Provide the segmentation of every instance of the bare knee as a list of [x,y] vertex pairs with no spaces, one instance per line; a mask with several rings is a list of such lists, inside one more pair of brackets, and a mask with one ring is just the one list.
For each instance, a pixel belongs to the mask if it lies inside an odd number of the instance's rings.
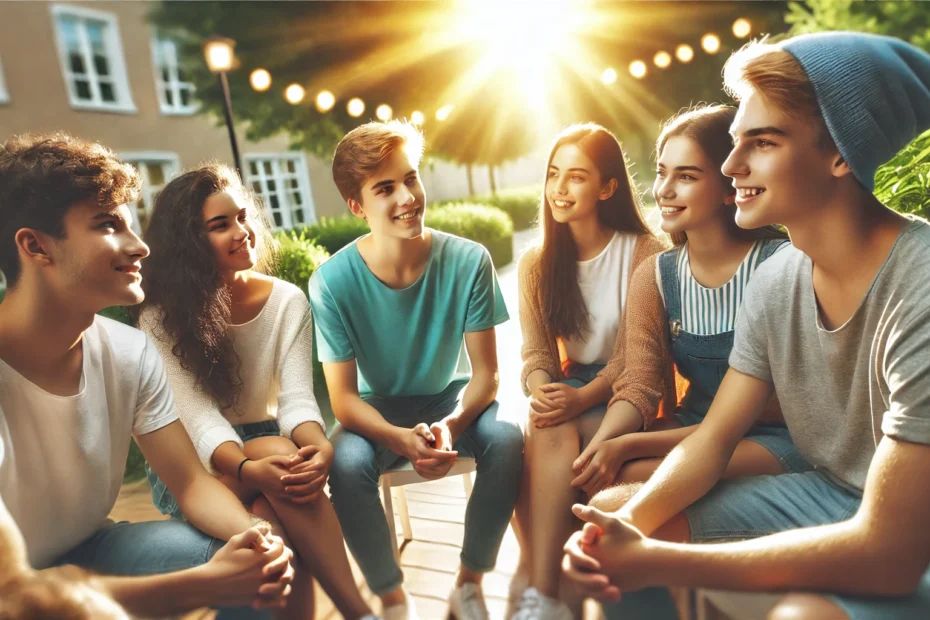
[[244,444],[243,452],[245,456],[251,459],[256,460],[275,455],[291,456],[296,454],[298,449],[295,443],[289,439],[279,436],[269,436],[256,438],[249,441]]
[[536,453],[544,454],[571,446],[578,450],[580,445],[579,432],[573,421],[569,421],[558,425],[541,428],[534,426],[532,422],[528,422],[526,429],[526,441]]
[[254,500],[249,508],[250,513],[263,519],[269,522],[272,529],[272,533],[282,538],[286,546],[291,547],[291,545],[284,528],[270,503],[263,494]]
[[818,594],[800,593],[785,595],[767,615],[767,620],[848,620],[848,616],[843,610],[830,600]]

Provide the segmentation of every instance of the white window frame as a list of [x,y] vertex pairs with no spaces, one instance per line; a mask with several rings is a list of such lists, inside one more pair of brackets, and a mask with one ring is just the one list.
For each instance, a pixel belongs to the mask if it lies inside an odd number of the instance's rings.
[[5,104],[10,102],[10,97],[6,85],[4,77],[2,62],[2,58],[0,58],[0,104]]
[[[146,164],[150,163],[167,164],[168,171],[164,176],[165,185],[181,172],[180,159],[176,153],[163,151],[132,151],[119,153],[121,160],[136,167],[142,177],[142,196],[144,203],[147,207],[146,215],[150,219],[154,203],[154,196],[155,188],[152,188],[149,182],[147,169],[139,169],[138,164]],[[141,230],[138,215],[138,206],[131,206],[132,216],[131,226],[137,234],[141,234]]]
[[[127,72],[124,51],[120,35],[118,20],[115,14],[94,9],[62,4],[51,4],[52,24],[57,44],[62,72],[71,107],[77,110],[85,110],[133,113],[137,111],[133,100]],[[116,102],[104,102],[100,95],[96,72],[92,62],[86,62],[92,56],[89,42],[84,29],[79,30],[81,51],[85,58],[88,79],[93,100],[85,100],[78,98],[68,60],[68,52],[57,21],[62,17],[69,17],[80,20],[91,20],[104,22],[104,43],[111,69]]]
[[[177,53],[177,43],[169,37],[161,36],[156,31],[151,39],[152,62],[155,78],[157,95],[161,114],[168,115],[188,116],[195,114],[199,108],[199,103],[193,100],[196,93],[193,82],[184,82],[179,79],[178,71],[180,64]],[[170,74],[170,82],[164,82],[161,68],[158,64],[158,58],[163,57],[159,46],[167,42],[172,43],[174,47],[173,54],[173,63],[169,63],[168,69]],[[191,96],[191,103],[186,106],[181,104],[180,92],[182,87],[190,86]],[[171,90],[174,98],[174,104],[169,104],[165,95],[164,90]]]
[[[275,153],[250,153],[243,156],[243,173],[246,185],[257,197],[261,198],[271,226],[277,229],[290,229],[295,227],[309,225],[317,220],[308,170],[308,161],[305,153],[296,151],[287,151]],[[260,194],[253,189],[253,182],[258,180],[264,188],[268,178],[264,172],[263,167],[259,165],[259,175],[257,179],[252,176],[249,165],[253,162],[261,163],[267,160],[272,160],[273,176],[277,182],[278,189],[276,191],[280,199],[284,194],[280,177],[274,177],[274,172],[279,170],[280,162],[289,159],[294,160],[297,179],[300,192],[305,201],[302,207],[305,220],[302,224],[291,222],[291,209],[280,210],[283,224],[279,227],[275,225],[271,204]]]

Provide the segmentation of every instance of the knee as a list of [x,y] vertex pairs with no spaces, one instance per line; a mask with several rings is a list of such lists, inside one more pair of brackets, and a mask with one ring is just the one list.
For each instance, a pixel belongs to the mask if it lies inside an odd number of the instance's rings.
[[825,597],[814,594],[799,594],[790,594],[781,599],[767,615],[767,620],[848,620],[848,615],[837,605]]
[[488,435],[488,448],[487,452],[511,459],[515,459],[522,460],[524,445],[524,435],[519,425],[508,421],[499,421],[492,426]]
[[342,437],[334,444],[334,457],[329,472],[329,481],[331,489],[335,494],[340,489],[368,484],[376,489],[379,476],[376,466],[374,453],[363,439],[356,438],[361,441],[346,441],[347,437]]
[[244,455],[250,459],[257,460],[270,456],[292,456],[297,453],[298,448],[294,442],[288,438],[279,436],[275,437],[269,436],[250,440],[244,444],[243,451]]
[[571,422],[566,422],[558,425],[542,428],[534,427],[530,421],[527,427],[527,434],[526,441],[537,453],[546,454],[569,447],[579,450],[579,434],[576,426]]

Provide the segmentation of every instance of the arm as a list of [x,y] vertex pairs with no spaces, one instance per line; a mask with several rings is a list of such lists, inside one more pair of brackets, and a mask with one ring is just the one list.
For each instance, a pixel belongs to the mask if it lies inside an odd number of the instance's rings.
[[499,381],[495,327],[479,331],[466,333],[464,339],[467,353],[472,369],[472,376],[462,393],[461,399],[455,410],[440,422],[450,430],[450,445],[454,444],[464,431],[496,398]]
[[252,525],[251,517],[237,497],[217,479],[210,475],[202,466],[187,434],[180,422],[176,421],[151,433],[136,436],[136,441],[149,464],[173,495],[186,518],[193,526],[207,534],[227,541],[233,536],[246,530]]
[[[521,349],[521,356],[524,363],[521,373],[521,384],[526,395],[538,394],[532,389],[562,376],[558,347],[555,336],[550,333],[544,316],[539,297],[539,276],[534,264],[538,263],[539,250],[531,249],[521,257],[518,267],[519,295],[519,315],[523,338]],[[535,386],[530,384],[530,377],[534,377],[533,383],[539,382],[542,377],[548,377],[546,381]]]
[[321,437],[325,442],[325,424],[314,394],[313,368],[313,328],[309,303],[299,289],[294,289],[294,299],[288,300],[286,322],[281,330],[282,352],[278,371],[280,378],[278,401],[277,420],[283,436],[292,439],[300,447],[314,443],[318,444]]

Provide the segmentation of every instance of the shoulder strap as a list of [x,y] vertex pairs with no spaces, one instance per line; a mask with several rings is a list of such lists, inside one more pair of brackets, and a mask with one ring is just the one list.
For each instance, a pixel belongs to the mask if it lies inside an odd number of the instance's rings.
[[681,308],[680,285],[678,274],[678,261],[680,252],[683,246],[679,246],[661,253],[658,257],[658,263],[663,293],[672,336],[676,337],[681,325]]

